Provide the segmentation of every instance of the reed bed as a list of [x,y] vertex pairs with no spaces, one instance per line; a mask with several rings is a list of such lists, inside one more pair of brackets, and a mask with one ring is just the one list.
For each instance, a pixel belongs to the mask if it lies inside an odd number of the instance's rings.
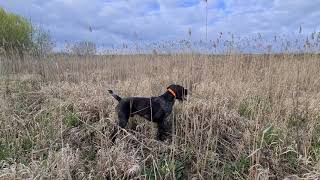
[[[300,178],[313,179],[320,178],[320,75],[320,66],[319,55],[310,53],[298,54],[267,54],[253,55],[234,53],[223,55],[203,55],[191,54],[115,55],[77,56],[64,54],[39,57],[26,56],[23,60],[13,57],[1,57],[0,96],[1,94],[0,113],[0,179],[164,179],[267,179]],[[171,137],[163,143],[156,140],[156,128],[154,124],[137,117],[131,119],[127,128],[122,130],[115,145],[109,139],[111,129],[116,126],[115,106],[117,102],[106,92],[111,88],[121,96],[157,96],[164,92],[166,87],[172,83],[177,83],[189,88],[190,94],[187,101],[175,104],[174,110],[168,121],[172,128]]]

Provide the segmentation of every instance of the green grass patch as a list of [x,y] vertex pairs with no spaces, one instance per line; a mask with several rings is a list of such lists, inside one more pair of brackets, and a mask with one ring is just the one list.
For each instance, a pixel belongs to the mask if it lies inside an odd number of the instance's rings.
[[282,133],[281,133],[280,129],[275,128],[275,127],[271,125],[265,129],[260,133],[257,143],[257,147],[265,148],[269,148],[273,150],[278,147],[281,142],[281,137]]
[[161,156],[157,163],[157,165],[158,169],[154,170],[156,169],[152,166],[154,165],[148,167],[144,169],[142,176],[146,177],[147,179],[152,180],[159,179],[159,177],[165,178],[166,177],[174,172],[175,178],[175,179],[180,180],[184,179],[184,170],[185,168],[184,163],[185,165],[184,161],[178,160],[171,160],[164,156]]
[[251,106],[250,108],[250,104],[246,102],[242,103],[241,103],[238,108],[238,112],[241,117],[245,117],[250,118],[253,114],[253,110]]
[[22,141],[21,147],[24,152],[31,152],[33,146],[33,142],[32,139],[31,139],[27,137],[28,138],[24,138]]
[[305,126],[307,122],[307,119],[304,117],[296,115],[291,115],[288,119],[288,120],[287,124],[288,128],[292,128],[297,127]]
[[280,158],[281,158],[281,162],[282,164],[286,164],[288,168],[289,168],[291,172],[295,173],[298,172],[299,168],[299,164],[298,155],[296,152],[292,151],[289,151],[284,154],[282,154]]
[[223,172],[219,178],[217,179],[226,179],[224,180],[233,179],[242,179],[246,177],[249,173],[250,163],[250,159],[246,156],[241,156],[237,161],[233,162],[226,163],[223,168]]
[[311,147],[309,152],[315,161],[318,162],[320,159],[320,115],[318,115],[317,119],[317,123],[312,133],[311,142]]
[[1,141],[0,142],[0,161],[3,160],[5,160],[11,157],[11,151],[12,153],[11,149],[8,144]]
[[64,123],[69,127],[74,127],[78,126],[80,122],[79,119],[79,118],[75,113],[69,112],[64,119]]

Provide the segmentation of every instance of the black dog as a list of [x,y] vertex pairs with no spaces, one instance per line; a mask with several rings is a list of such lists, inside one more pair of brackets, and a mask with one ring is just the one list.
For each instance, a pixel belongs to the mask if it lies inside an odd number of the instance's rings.
[[[166,92],[160,96],[147,98],[145,97],[134,97],[122,98],[115,94],[111,89],[107,91],[120,103],[116,107],[116,111],[118,116],[119,126],[124,129],[127,124],[129,117],[133,117],[134,115],[138,115],[150,121],[154,122],[158,124],[158,139],[162,141],[165,139],[165,135],[166,131],[165,121],[172,111],[173,106],[176,99],[181,101],[185,100],[188,93],[187,89],[179,85],[173,84],[168,87]],[[112,142],[115,142],[117,131],[116,127],[111,136],[112,138]]]

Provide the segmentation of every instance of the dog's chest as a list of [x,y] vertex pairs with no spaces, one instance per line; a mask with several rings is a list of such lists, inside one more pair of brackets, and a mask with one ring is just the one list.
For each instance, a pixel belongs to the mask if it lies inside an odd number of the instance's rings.
[[163,100],[160,100],[159,102],[161,109],[162,113],[164,113],[164,116],[167,117],[172,111],[173,104],[174,103]]

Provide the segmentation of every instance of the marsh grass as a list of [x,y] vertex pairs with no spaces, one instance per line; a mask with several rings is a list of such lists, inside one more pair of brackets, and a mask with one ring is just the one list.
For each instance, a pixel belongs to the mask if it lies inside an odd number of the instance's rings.
[[[319,109],[320,105],[320,63],[318,54],[273,54],[249,55],[232,53],[224,55],[175,54],[167,55],[156,54],[150,55],[107,55],[95,56],[51,55],[44,58],[38,58],[26,56],[23,60],[1,57],[1,70],[0,91],[2,99],[0,106],[1,129],[0,134],[0,178],[8,179],[23,178],[40,179],[44,178],[55,179],[132,179],[256,179],[294,177],[317,179],[320,175],[319,137],[320,133]],[[121,96],[145,96],[158,95],[164,92],[166,87],[172,83],[179,83],[191,90],[188,100],[182,103],[177,102],[173,113],[168,120],[172,127],[171,137],[165,142],[156,141],[156,125],[139,118],[132,118],[127,129],[121,131],[117,143],[113,145],[108,137],[116,122],[114,108],[117,102],[107,93],[107,89],[113,89]]]

